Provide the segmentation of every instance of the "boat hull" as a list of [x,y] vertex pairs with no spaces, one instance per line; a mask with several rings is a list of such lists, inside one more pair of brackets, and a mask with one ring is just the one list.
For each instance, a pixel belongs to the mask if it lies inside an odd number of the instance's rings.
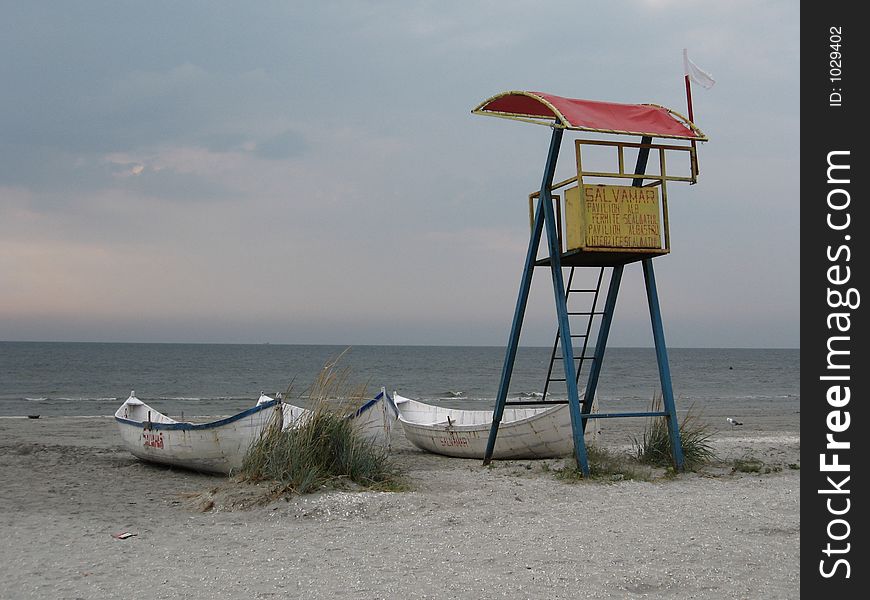
[[[202,424],[175,422],[143,404],[152,415],[135,415],[125,403],[115,415],[124,446],[135,456],[145,461],[190,469],[198,471],[227,474],[241,467],[247,450],[269,423],[281,418],[279,402],[273,400],[224,419]],[[159,416],[169,421],[162,421]],[[123,416],[125,408],[127,417]]]
[[[394,400],[399,412],[399,420],[408,441],[422,450],[453,457],[483,459],[488,442],[493,412],[450,409],[429,405],[395,395]],[[505,409],[493,453],[493,459],[526,459],[562,457],[573,453],[573,438],[569,407],[566,403],[549,407],[510,409]]]

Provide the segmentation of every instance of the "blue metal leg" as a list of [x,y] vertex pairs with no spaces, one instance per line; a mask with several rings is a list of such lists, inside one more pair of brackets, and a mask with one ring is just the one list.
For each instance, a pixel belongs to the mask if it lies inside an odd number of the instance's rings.
[[682,471],[684,467],[684,458],[673,392],[666,345],[665,341],[654,273],[652,259],[647,259],[642,262],[652,326],[661,385],[664,408],[668,415],[668,424],[674,465],[677,471]]
[[582,470],[584,476],[589,476],[589,470],[583,423],[579,401],[577,385],[576,368],[574,361],[573,348],[561,262],[561,253],[557,233],[555,216],[551,196],[548,189],[547,197],[543,200],[543,205],[548,241],[550,264],[559,330],[563,357],[563,361],[574,440],[575,455],[578,467]]
[[518,345],[524,316],[526,308],[536,259],[542,233],[545,213],[544,206],[549,206],[552,214],[551,188],[563,133],[562,129],[554,128],[544,172],[536,213],[528,248],[505,358],[490,432],[483,464],[487,465],[491,462],[499,426],[502,419]]

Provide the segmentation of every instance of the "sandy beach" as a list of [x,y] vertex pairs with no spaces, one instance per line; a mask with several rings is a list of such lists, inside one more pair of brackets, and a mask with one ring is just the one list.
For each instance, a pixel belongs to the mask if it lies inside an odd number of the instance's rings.
[[[240,510],[237,505],[262,491],[218,477],[169,469],[140,462],[122,448],[114,421],[108,417],[0,418],[0,598],[438,598],[799,598],[799,414],[792,412],[762,426],[718,430],[713,440],[722,463],[705,471],[662,480],[564,482],[553,474],[565,461],[504,461],[485,468],[476,460],[451,459],[423,453],[408,444],[399,430],[393,445],[397,461],[406,473],[410,491],[394,492],[331,491]],[[752,456],[764,462],[766,473],[732,472],[733,459]],[[126,531],[137,535],[121,540],[111,535]]]

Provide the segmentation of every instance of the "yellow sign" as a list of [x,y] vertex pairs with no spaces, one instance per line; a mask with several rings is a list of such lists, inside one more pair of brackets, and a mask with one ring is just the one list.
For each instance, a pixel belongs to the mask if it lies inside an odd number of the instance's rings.
[[579,187],[570,188],[565,191],[566,205],[566,233],[568,249],[605,248],[640,249],[662,249],[659,192],[657,187],[638,187],[603,185],[584,185],[582,196]]

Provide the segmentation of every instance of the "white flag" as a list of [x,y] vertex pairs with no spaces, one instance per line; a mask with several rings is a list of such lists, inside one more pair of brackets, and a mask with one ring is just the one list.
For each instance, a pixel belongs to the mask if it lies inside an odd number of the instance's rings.
[[684,74],[696,83],[707,89],[711,88],[715,83],[715,81],[711,75],[700,68],[688,58],[687,49],[683,49]]

